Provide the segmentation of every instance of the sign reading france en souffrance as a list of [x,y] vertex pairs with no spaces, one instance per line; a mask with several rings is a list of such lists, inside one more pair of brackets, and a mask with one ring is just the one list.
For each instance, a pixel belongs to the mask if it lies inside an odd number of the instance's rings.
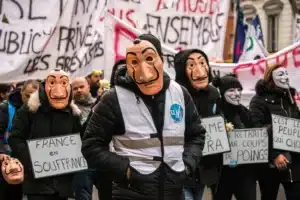
[[176,122],[181,122],[183,117],[183,107],[181,105],[177,104],[172,104],[170,108],[170,114],[172,119]]

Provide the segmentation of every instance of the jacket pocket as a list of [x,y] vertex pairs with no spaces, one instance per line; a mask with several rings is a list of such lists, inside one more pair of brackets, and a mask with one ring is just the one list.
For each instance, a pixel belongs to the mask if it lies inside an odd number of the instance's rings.
[[166,184],[172,184],[179,185],[177,186],[183,185],[183,184],[188,177],[186,171],[184,170],[179,172],[174,170],[167,165],[165,165],[166,177]]
[[131,175],[128,181],[128,189],[129,189],[133,191],[144,195],[151,194],[156,194],[158,190],[159,183],[160,177],[160,167],[159,167],[153,172],[149,174],[143,174],[139,172],[135,169],[131,167]]

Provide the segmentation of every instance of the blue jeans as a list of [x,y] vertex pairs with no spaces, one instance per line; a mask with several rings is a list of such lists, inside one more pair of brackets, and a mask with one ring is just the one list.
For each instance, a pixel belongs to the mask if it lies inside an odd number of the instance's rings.
[[204,185],[200,184],[196,184],[196,185],[197,186],[193,187],[184,186],[184,192],[185,200],[202,200],[203,192],[204,194]]
[[92,200],[93,186],[94,185],[96,181],[97,175],[96,171],[91,169],[89,169],[77,173],[74,175],[72,187],[75,194],[75,200]]

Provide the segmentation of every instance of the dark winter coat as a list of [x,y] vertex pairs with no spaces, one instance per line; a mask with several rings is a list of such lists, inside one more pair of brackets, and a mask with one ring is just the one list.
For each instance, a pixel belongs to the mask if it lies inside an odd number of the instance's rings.
[[[253,122],[255,127],[268,127],[269,139],[269,160],[272,165],[274,160],[278,155],[283,154],[290,160],[291,174],[289,174],[288,170],[282,171],[280,175],[283,181],[289,181],[292,179],[295,181],[300,181],[300,154],[289,152],[276,150],[272,148],[273,141],[272,138],[272,123],[271,114],[274,114],[291,118],[300,119],[300,115],[299,110],[296,103],[292,104],[289,96],[287,91],[283,89],[268,86],[263,80],[259,80],[256,85],[256,94],[251,101],[250,105],[250,109],[252,117]],[[295,89],[291,88],[290,91],[292,96],[296,95],[295,94]]]
[[9,99],[0,103],[0,136],[1,134],[0,141],[0,153],[2,152],[6,152],[3,142],[3,136],[7,128],[9,119],[8,107],[8,101],[12,104],[16,109],[17,111],[23,104],[21,96],[20,89],[18,88],[11,92],[10,96],[9,94]]
[[[107,172],[111,177],[113,181],[112,192],[113,199],[123,199],[125,198],[135,200],[137,199],[142,200],[180,200],[183,198],[182,189],[183,183],[187,177],[185,172],[174,172],[162,162],[159,169],[150,175],[143,175],[132,169],[130,180],[126,180],[126,172],[129,165],[129,158],[118,155],[109,151],[109,145],[114,135],[122,135],[125,131],[124,123],[119,103],[117,97],[116,90],[113,88],[105,93],[101,98],[95,109],[89,122],[83,139],[82,152],[91,168],[99,169]],[[185,103],[186,114],[185,147],[183,157],[185,164],[193,174],[200,160],[202,150],[204,146],[205,130],[201,124],[200,118],[192,100],[188,92],[183,88]],[[170,79],[165,73],[164,78],[164,84],[163,88],[157,95],[149,96],[142,94],[131,78],[127,75],[126,71],[118,77],[117,85],[127,89],[135,93],[137,97],[142,99],[149,110],[151,114],[158,132],[160,141],[163,138],[161,134],[164,122],[165,91],[169,87]]]
[[63,175],[46,178],[34,179],[29,152],[26,141],[30,139],[35,139],[56,136],[67,135],[73,133],[79,133],[81,128],[78,108],[74,104],[70,104],[64,109],[60,110],[56,110],[51,107],[48,101],[44,88],[40,86],[39,90],[32,94],[29,100],[28,104],[23,105],[18,111],[15,116],[11,136],[9,139],[9,143],[15,156],[21,161],[24,166],[25,179],[23,184],[24,194],[50,194],[59,193],[60,196],[65,197],[73,197],[72,186],[71,188],[73,175]]
[[[186,62],[189,55],[196,52],[203,55],[205,53],[197,49],[193,49],[189,50],[185,50],[178,53],[175,57],[176,82],[177,82],[183,86],[188,90],[192,97],[199,114],[203,118],[210,117],[219,114],[214,111],[214,107],[220,97],[218,90],[214,86],[210,85],[205,89],[197,90],[191,85],[190,81],[186,75]],[[220,169],[222,165],[221,161],[221,155],[210,155],[202,157],[197,173],[195,173],[195,177],[189,178],[185,185],[191,187],[195,186],[195,183],[199,181],[205,185],[212,185],[217,183],[219,179],[220,175]],[[210,66],[209,68],[208,74],[209,82],[212,80],[212,74]]]

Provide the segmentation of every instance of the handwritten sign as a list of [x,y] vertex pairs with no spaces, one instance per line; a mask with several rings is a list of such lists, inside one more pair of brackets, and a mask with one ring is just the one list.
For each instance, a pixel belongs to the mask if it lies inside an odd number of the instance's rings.
[[223,155],[223,164],[226,165],[248,164],[259,163],[268,163],[268,136],[266,128],[258,128],[256,129],[236,129],[229,133],[229,137],[231,152],[225,153]]
[[300,153],[300,120],[281,116],[277,115],[272,115],[272,120],[273,140],[273,148],[277,149],[282,150]]
[[68,135],[56,137],[42,138],[41,139],[29,140],[27,141],[35,178],[40,178],[52,176],[63,175],[61,174],[71,173],[87,169],[87,164],[81,152],[81,139],[79,134],[71,134],[73,135]]
[[203,151],[203,156],[209,155],[222,153],[230,151],[230,147],[228,138],[227,133],[225,127],[224,119],[220,116],[215,116],[217,117],[203,118],[202,120],[202,124],[206,130],[206,134],[205,145]]

